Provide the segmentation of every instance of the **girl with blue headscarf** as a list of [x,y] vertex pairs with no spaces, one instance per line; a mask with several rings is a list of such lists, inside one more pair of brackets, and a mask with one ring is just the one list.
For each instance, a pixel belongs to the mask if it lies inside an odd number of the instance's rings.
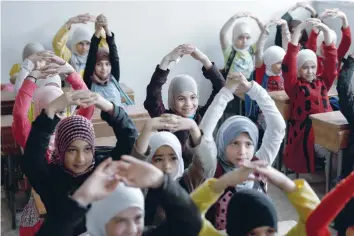
[[[254,81],[250,82],[240,73],[234,73],[228,76],[225,87],[221,89],[209,107],[199,127],[203,131],[204,139],[211,143],[204,151],[203,158],[208,158],[211,154],[212,158],[217,159],[217,166],[214,178],[218,178],[224,174],[238,168],[246,160],[260,159],[265,161],[271,165],[277,155],[285,134],[286,125],[282,116],[275,105],[275,104],[264,88]],[[222,115],[229,101],[233,99],[233,92],[240,92],[245,93],[257,102],[264,115],[267,126],[263,139],[262,146],[258,149],[257,147],[259,135],[257,125],[248,118],[243,116],[233,116],[227,119],[221,126],[218,131],[214,141],[213,132],[218,121]],[[232,188],[227,188],[217,203],[208,212],[206,216],[218,230],[224,230],[226,226],[226,220],[227,206],[229,201],[235,192],[243,188],[261,190],[265,191],[264,186],[260,182],[247,181]]]

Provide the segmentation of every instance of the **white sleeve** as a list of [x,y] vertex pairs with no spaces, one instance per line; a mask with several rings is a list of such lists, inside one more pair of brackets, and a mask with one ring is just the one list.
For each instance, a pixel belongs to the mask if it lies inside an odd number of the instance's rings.
[[29,74],[34,68],[34,65],[31,60],[25,59],[21,65],[21,67],[20,71],[17,76],[15,83],[14,89],[16,94],[17,94],[23,83],[26,78]]
[[247,93],[251,99],[256,101],[265,118],[266,123],[267,127],[262,141],[262,145],[256,153],[255,156],[262,160],[266,161],[270,164],[272,164],[276,157],[279,151],[280,147],[285,135],[286,125],[284,120],[281,114],[276,106],[274,102],[265,89],[260,86],[259,84],[254,81],[251,89]]

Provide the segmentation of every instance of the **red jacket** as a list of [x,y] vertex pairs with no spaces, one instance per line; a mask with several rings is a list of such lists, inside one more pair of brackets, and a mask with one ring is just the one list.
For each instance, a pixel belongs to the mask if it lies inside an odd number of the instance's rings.
[[[31,128],[31,123],[28,118],[28,112],[30,108],[32,102],[32,98],[35,91],[37,87],[37,85],[31,81],[26,79],[20,89],[16,97],[13,109],[13,118],[12,129],[13,135],[17,144],[24,148],[26,144],[28,136],[30,132]],[[78,73],[74,72],[69,75],[65,80],[71,85],[74,90],[86,90],[88,89],[86,85],[81,77]],[[87,108],[80,108],[76,114],[81,115],[89,119],[91,119],[93,115],[95,107],[91,106]]]
[[[337,71],[339,72],[341,65],[342,60],[348,51],[351,45],[351,31],[349,26],[345,29],[341,28],[342,32],[342,38],[339,46],[337,50],[337,54],[338,64]],[[309,37],[307,44],[307,48],[315,52],[316,54],[317,48],[317,40],[318,34],[312,30]],[[324,63],[323,65],[324,59],[321,57],[317,57],[318,67],[317,71],[317,75],[321,75],[323,71],[324,67]]]
[[306,227],[307,235],[312,236],[331,236],[329,229],[329,225],[346,204],[354,195],[354,171],[351,174],[336,186],[336,188],[329,192],[322,200],[315,210],[311,213],[306,222]]

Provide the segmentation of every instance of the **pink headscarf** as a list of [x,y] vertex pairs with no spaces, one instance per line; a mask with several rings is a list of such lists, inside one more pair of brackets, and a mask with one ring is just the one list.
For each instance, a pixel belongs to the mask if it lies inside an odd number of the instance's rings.
[[42,109],[46,108],[47,105],[58,97],[62,95],[63,93],[62,89],[55,86],[44,86],[36,89],[34,95],[33,94],[34,110],[34,118],[35,118],[41,113]]

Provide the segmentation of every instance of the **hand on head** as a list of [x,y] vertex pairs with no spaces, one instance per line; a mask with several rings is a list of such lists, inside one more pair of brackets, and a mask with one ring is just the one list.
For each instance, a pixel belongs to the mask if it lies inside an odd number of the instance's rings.
[[185,55],[190,54],[195,51],[195,46],[194,46],[190,44],[182,44],[177,47],[171,52],[166,56],[169,61],[173,61],[176,62]]
[[322,19],[331,18],[344,17],[345,15],[341,10],[340,12],[338,8],[333,8],[335,9],[327,9],[321,14],[319,18]]
[[163,114],[159,117],[157,117],[150,119],[147,123],[148,127],[149,125],[150,130],[154,132],[160,130],[168,130],[171,132],[175,132],[181,130],[190,130],[197,127],[197,125],[193,119],[183,117],[173,114]]

